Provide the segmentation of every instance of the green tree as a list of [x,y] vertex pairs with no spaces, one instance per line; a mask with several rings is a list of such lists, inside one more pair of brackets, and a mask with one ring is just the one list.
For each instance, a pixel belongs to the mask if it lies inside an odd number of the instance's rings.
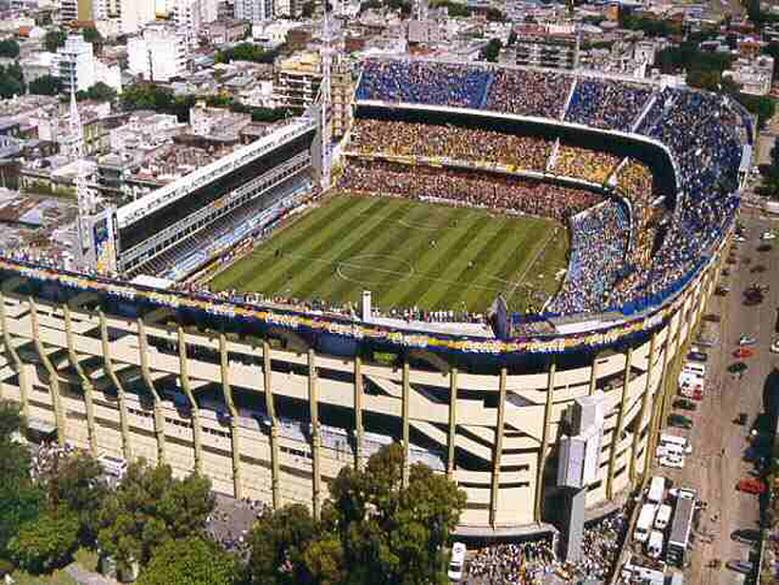
[[762,131],[765,127],[767,122],[775,115],[775,100],[769,96],[756,96],[742,93],[736,95],[736,99],[742,103],[749,112],[757,116],[757,121],[758,129]]
[[273,585],[278,584],[293,585],[306,582],[309,578],[304,559],[304,552],[316,537],[316,524],[306,507],[298,504],[291,504],[271,513],[266,513],[258,520],[251,532],[248,540],[251,552],[249,560],[249,567],[252,585]]
[[482,58],[487,61],[496,62],[498,59],[499,54],[502,47],[502,42],[496,38],[492,38],[488,43],[482,52]]
[[48,571],[66,562],[78,544],[79,520],[77,515],[69,510],[58,509],[48,511],[21,526],[18,535],[11,539],[8,548],[12,560],[19,566],[27,571],[37,574]]
[[278,49],[266,50],[256,44],[249,42],[244,42],[223,50],[217,51],[215,61],[222,63],[228,63],[236,60],[241,61],[248,61],[260,63],[273,63],[278,53]]
[[97,82],[86,91],[86,98],[97,101],[106,102],[110,102],[114,100],[117,94],[113,88],[102,82]]
[[25,86],[21,69],[18,63],[12,63],[4,67],[0,65],[0,96],[4,98],[9,98],[18,95],[25,93]]
[[60,47],[64,45],[68,34],[61,30],[49,30],[44,37],[44,46],[47,52],[55,52]]
[[42,95],[56,95],[60,93],[61,89],[61,83],[59,78],[51,75],[45,75],[32,80],[29,84],[29,91],[31,94]]
[[0,400],[0,441],[8,441],[12,439],[14,434],[21,431],[23,427],[23,418],[19,407],[17,403],[6,400]]
[[63,506],[77,514],[79,518],[82,540],[91,543],[97,535],[99,514],[108,493],[108,489],[100,464],[90,455],[85,452],[78,452],[68,457],[58,459],[47,484],[50,505],[55,508]]
[[169,541],[155,550],[147,567],[141,571],[137,585],[232,585],[239,582],[240,574],[240,566],[236,559],[227,553],[212,541],[197,537]]
[[210,492],[210,481],[193,474],[183,480],[173,479],[170,466],[162,465],[152,468],[141,462],[130,464],[126,475],[116,490],[108,494],[99,514],[100,527],[98,541],[104,550],[120,562],[138,561],[142,564],[147,563],[153,550],[170,540],[197,536],[203,532],[207,516],[213,511],[214,499]]
[[14,59],[19,56],[20,48],[18,42],[13,39],[5,39],[0,41],[0,57],[10,58]]

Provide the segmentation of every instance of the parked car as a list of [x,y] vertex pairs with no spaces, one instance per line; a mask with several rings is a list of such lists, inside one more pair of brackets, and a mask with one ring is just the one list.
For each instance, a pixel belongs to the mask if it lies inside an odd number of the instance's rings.
[[680,398],[675,400],[673,404],[674,408],[691,411],[695,411],[697,408],[697,404],[691,401],[684,398]]
[[748,347],[740,347],[732,353],[734,357],[740,359],[745,359],[750,358],[754,356],[755,352],[754,350]]
[[741,426],[745,425],[748,419],[748,417],[747,413],[741,413],[737,414],[739,415],[734,419],[735,424],[741,425]]
[[726,296],[730,291],[730,287],[722,285],[719,285],[715,290],[715,294],[718,296]]
[[455,542],[452,546],[450,563],[449,564],[448,576],[450,581],[457,582],[462,579],[466,552],[466,546],[460,542]]
[[668,425],[674,427],[685,429],[691,429],[693,426],[693,421],[688,417],[683,415],[675,414],[670,414],[667,419]]
[[726,566],[733,571],[748,575],[753,572],[754,568],[754,564],[752,562],[737,560],[727,561]]
[[770,351],[773,353],[779,353],[779,339],[775,339],[770,347]]
[[757,495],[765,493],[767,491],[767,487],[765,483],[759,479],[753,477],[741,479],[737,484],[736,489],[743,492]]
[[710,313],[705,315],[704,314],[703,320],[717,323],[721,321],[721,316],[716,314]]
[[747,334],[742,334],[738,341],[738,345],[743,347],[744,346],[750,346],[756,344],[757,341],[755,337]]
[[746,528],[744,529],[738,529],[732,532],[731,535],[732,540],[745,544],[749,544],[752,545],[758,543],[760,539],[760,531],[757,529]]
[[659,464],[664,467],[679,469],[684,469],[685,461],[684,457],[679,457],[667,454],[659,458]]

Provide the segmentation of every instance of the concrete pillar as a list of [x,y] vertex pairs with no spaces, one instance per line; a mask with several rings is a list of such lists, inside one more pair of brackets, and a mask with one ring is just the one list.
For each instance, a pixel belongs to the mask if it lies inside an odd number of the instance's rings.
[[189,400],[191,412],[191,422],[193,434],[194,465],[196,473],[202,474],[202,433],[199,414],[199,408],[191,388],[190,379],[188,373],[188,359],[186,349],[186,335],[180,324],[177,328],[177,335],[179,354],[179,361],[180,379],[182,390]]
[[107,322],[105,315],[101,309],[98,313],[99,317],[101,337],[102,351],[104,362],[104,367],[109,378],[117,391],[120,419],[120,429],[121,433],[123,454],[126,460],[130,461],[132,457],[130,441],[129,424],[124,388],[115,371],[111,356]]
[[452,368],[450,372],[450,392],[447,448],[448,446],[447,463],[447,475],[450,480],[453,479],[454,473],[456,441],[457,411],[457,399],[458,389],[457,376],[458,372],[457,368]]
[[153,407],[154,427],[157,444],[157,456],[160,463],[166,462],[165,443],[164,420],[161,404],[161,400],[152,379],[149,363],[149,353],[148,340],[144,323],[142,318],[138,318],[137,322],[139,347],[139,353],[142,377],[153,399]]
[[312,506],[314,518],[319,520],[321,512],[321,471],[320,454],[321,440],[318,413],[318,388],[315,351],[310,347],[307,354],[308,360],[308,396],[310,412],[312,447]]
[[279,509],[282,505],[280,486],[279,452],[278,439],[278,422],[276,414],[272,388],[272,366],[270,345],[268,341],[264,339],[263,344],[263,369],[266,409],[267,413],[271,420],[270,440],[271,456],[271,464],[272,498],[274,509]]
[[240,459],[240,434],[239,427],[238,412],[233,400],[232,392],[229,382],[229,363],[226,339],[222,332],[219,336],[220,366],[221,381],[223,392],[223,397],[230,416],[231,440],[232,470],[234,493],[234,497],[238,499],[242,498],[241,470]]
[[649,425],[649,432],[647,444],[647,451],[644,466],[644,476],[648,475],[652,460],[653,460],[658,438],[663,398],[665,392],[667,367],[668,365],[668,334],[665,340],[663,351],[661,371],[656,390],[653,395],[653,402],[651,410],[651,419]]
[[500,470],[504,429],[505,404],[506,394],[507,371],[505,367],[500,369],[499,387],[499,400],[497,414],[495,440],[493,455],[493,467],[492,474],[489,519],[490,524],[494,529],[497,514],[499,491]]
[[0,293],[0,328],[2,328],[3,342],[6,351],[10,357],[10,361],[19,378],[19,384],[21,403],[21,412],[25,419],[29,419],[29,397],[31,390],[31,381],[27,369],[27,365],[23,362],[13,344],[12,339],[7,322],[5,299],[1,291]]
[[632,347],[629,347],[626,353],[626,358],[621,397],[616,423],[613,432],[609,458],[607,483],[606,486],[606,496],[609,500],[613,498],[613,483],[614,479],[618,445],[620,441],[624,426],[625,411],[629,392],[630,375],[630,371],[632,360]]
[[534,511],[534,520],[539,523],[541,519],[543,497],[543,490],[544,468],[546,463],[549,439],[551,414],[552,414],[554,391],[554,385],[556,370],[556,363],[553,357],[548,372],[548,382],[541,441],[537,465],[536,476]]
[[83,393],[87,424],[88,438],[90,451],[93,456],[98,456],[98,447],[95,427],[94,406],[94,387],[90,378],[82,366],[75,348],[75,342],[72,327],[72,318],[70,309],[67,304],[63,304],[62,308],[64,319],[67,347],[69,360],[80,379]]
[[363,402],[364,390],[361,369],[361,359],[358,354],[354,359],[354,405],[355,427],[355,469],[362,469],[363,465],[363,443],[364,437],[363,412]]
[[[650,339],[650,343],[645,387],[642,396],[639,417],[632,443],[632,453],[629,471],[631,484],[634,488],[637,484],[637,455],[639,447],[641,433],[647,418],[649,402],[649,398],[651,391],[653,365],[655,358],[655,350],[657,333],[655,332]],[[645,447],[644,453],[647,458],[649,454]],[[648,447],[648,436],[646,443]]]
[[409,404],[410,398],[409,364],[404,356],[402,371],[402,438],[403,458],[402,485],[407,487],[409,478],[410,424]]
[[598,354],[596,353],[593,357],[591,369],[590,379],[588,393],[589,395],[593,395],[596,390],[597,386],[597,368]]
[[28,302],[31,318],[32,333],[34,346],[37,354],[47,372],[57,430],[57,440],[60,445],[64,444],[66,435],[66,418],[61,397],[61,390],[59,378],[59,374],[50,359],[42,341],[37,312],[37,307],[32,296],[29,296]]

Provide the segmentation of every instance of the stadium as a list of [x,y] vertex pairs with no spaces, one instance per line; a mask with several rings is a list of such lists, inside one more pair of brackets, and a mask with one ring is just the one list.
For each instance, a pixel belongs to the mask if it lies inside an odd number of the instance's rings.
[[226,157],[119,209],[108,209],[92,217],[87,247],[97,269],[91,273],[67,271],[21,251],[7,251],[0,263],[3,360],[0,364],[1,397],[19,401],[33,431],[103,454],[168,462],[181,475],[196,469],[210,477],[217,491],[274,504],[305,503],[318,513],[330,482],[345,465],[360,465],[385,443],[400,442],[409,465],[420,461],[455,480],[468,496],[459,531],[463,536],[517,535],[545,529],[558,518],[566,491],[558,470],[570,457],[570,437],[581,434],[570,413],[588,400],[597,407],[598,435],[584,442],[589,469],[579,482],[590,516],[618,501],[645,476],[662,415],[665,381],[712,293],[738,209],[740,188],[750,167],[753,121],[739,104],[723,96],[647,81],[441,61],[369,59],[363,62],[355,98],[355,125],[340,147],[333,188],[318,189],[329,155],[321,148],[321,116],[316,111],[284,124]]

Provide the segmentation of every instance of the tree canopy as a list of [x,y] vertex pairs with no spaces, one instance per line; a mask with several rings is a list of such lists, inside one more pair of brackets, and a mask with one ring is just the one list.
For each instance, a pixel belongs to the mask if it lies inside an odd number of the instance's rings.
[[59,78],[51,75],[45,75],[32,80],[29,84],[29,91],[31,94],[42,95],[56,95],[60,93],[61,89],[61,83]]
[[25,93],[25,85],[22,71],[18,63],[12,63],[5,66],[0,65],[0,97],[8,98]]
[[55,52],[60,47],[64,45],[68,34],[61,30],[49,30],[44,37],[44,46],[47,52]]
[[141,572],[136,585],[233,585],[239,582],[241,573],[239,564],[235,558],[227,553],[212,541],[197,537],[168,541],[155,550],[148,565]]
[[15,59],[20,54],[20,49],[19,45],[17,41],[13,39],[4,39],[0,41],[0,57],[10,58]]
[[134,560],[143,564],[148,562],[154,549],[168,541],[198,535],[204,530],[206,519],[215,505],[214,497],[210,492],[210,480],[193,474],[182,480],[174,479],[170,466],[162,465],[152,468],[141,461],[130,464],[126,475],[115,491],[109,493],[100,512],[100,529],[98,539],[101,547],[118,561],[127,562]]
[[344,468],[330,486],[330,497],[324,507],[321,521],[315,522],[303,506],[289,506],[260,517],[249,538],[251,551],[249,571],[253,585],[285,585],[289,584],[346,585],[369,582],[375,585],[397,585],[439,582],[444,576],[444,545],[465,504],[465,494],[445,477],[420,464],[410,466],[408,486],[402,487],[403,465],[403,449],[397,444],[385,447],[370,458],[364,470]]
[[217,63],[228,63],[234,61],[251,61],[251,62],[272,64],[279,53],[277,49],[267,50],[256,44],[249,42],[242,42],[232,47],[217,51],[215,59]]
[[39,573],[50,570],[61,565],[68,560],[78,544],[79,522],[78,514],[63,508],[48,510],[36,518],[25,523],[21,527],[17,535],[11,539],[8,548],[11,557],[17,565],[32,573]]

